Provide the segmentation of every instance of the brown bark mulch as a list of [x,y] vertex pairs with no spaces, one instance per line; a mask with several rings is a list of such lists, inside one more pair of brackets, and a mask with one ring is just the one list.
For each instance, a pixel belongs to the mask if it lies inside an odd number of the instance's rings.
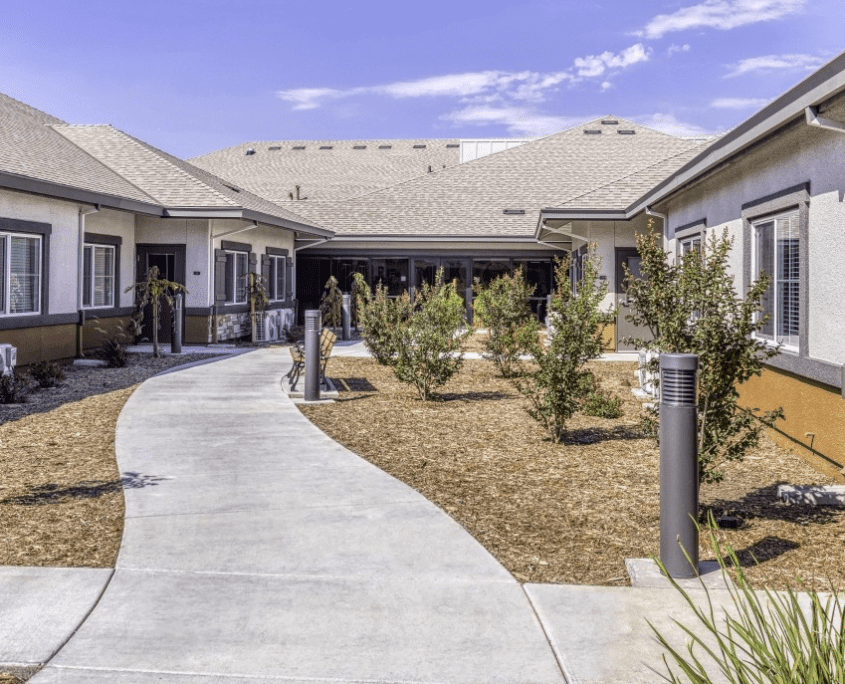
[[124,507],[123,488],[138,485],[130,476],[122,477],[117,468],[114,450],[115,425],[120,411],[138,383],[161,371],[198,360],[209,359],[208,354],[189,354],[155,359],[149,354],[131,354],[125,368],[73,366],[66,367],[67,378],[61,388],[34,391],[25,404],[0,405],[0,550],[0,565],[87,567],[114,567],[122,534]]
[[[632,394],[634,362],[594,362],[590,365],[602,388],[623,399],[624,416],[618,420],[576,415],[569,424],[565,443],[553,444],[526,411],[527,404],[509,381],[496,376],[493,363],[471,359],[441,391],[441,401],[421,402],[412,388],[398,383],[390,371],[367,358],[331,358],[327,372],[332,378],[347,379],[348,388],[334,404],[301,406],[303,413],[336,440],[414,488],[452,515],[521,581],[627,586],[624,559],[659,555],[659,500],[658,449],[640,430],[641,403]],[[845,512],[835,508],[785,505],[774,500],[777,483],[826,484],[833,482],[802,459],[766,439],[744,461],[725,464],[726,479],[721,483],[701,486],[702,511],[711,507],[716,514],[738,515],[742,522],[740,529],[720,529],[720,539],[731,544],[738,552],[750,580],[756,586],[829,589],[826,578],[841,587],[845,578]],[[710,549],[701,548],[701,559],[714,558]]]

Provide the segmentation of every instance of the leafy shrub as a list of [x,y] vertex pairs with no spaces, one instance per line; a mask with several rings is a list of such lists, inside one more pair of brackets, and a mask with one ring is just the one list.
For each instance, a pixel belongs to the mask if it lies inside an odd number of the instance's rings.
[[577,388],[578,396],[585,399],[594,392],[596,392],[598,387],[596,379],[593,373],[589,371],[583,371],[580,375],[577,382]]
[[477,281],[473,286],[476,296],[474,304],[475,312],[483,321],[488,330],[485,346],[486,350],[485,358],[492,360],[503,377],[511,377],[519,372],[519,356],[528,351],[537,338],[539,326],[530,308],[530,298],[536,288],[526,282],[520,267],[513,275],[505,274],[496,278],[486,287]]
[[35,364],[30,370],[30,376],[37,384],[40,388],[50,388],[55,387],[66,378],[65,372],[59,364],[53,362],[43,361]]
[[338,286],[338,280],[331,275],[325,286],[325,291],[322,296],[319,308],[322,314],[322,321],[325,326],[331,326],[336,329],[340,327],[342,323],[342,293]]
[[[698,636],[692,627],[679,625],[690,638],[687,655],[674,649],[654,626],[650,625],[658,640],[685,677],[681,678],[672,670],[665,654],[663,660],[670,676],[665,680],[677,684],[689,681],[699,684],[727,681],[731,684],[837,684],[845,681],[845,603],[834,588],[824,601],[814,590],[800,596],[790,588],[785,592],[754,592],[747,582],[736,553],[729,544],[724,548],[733,572],[729,574],[722,549],[714,532],[715,523],[710,515],[710,543],[716,553],[729,594],[730,601],[719,602],[733,604],[736,617],[726,616],[723,623],[716,620],[714,606],[708,591],[706,607],[701,607],[670,577],[671,584],[679,591],[693,611],[699,626],[704,628],[705,637]],[[709,653],[714,662],[708,669],[700,656],[701,652]],[[692,653],[695,646],[700,648],[699,655]],[[729,581],[732,573],[735,583]]]
[[128,361],[128,357],[122,335],[118,334],[104,340],[97,352],[97,357],[105,361],[109,367],[114,368],[125,367]]
[[586,362],[599,356],[603,348],[602,330],[614,320],[615,311],[602,312],[599,308],[607,292],[607,282],[597,280],[599,261],[591,251],[584,263],[582,280],[576,284],[575,291],[570,288],[568,275],[569,259],[558,260],[555,269],[557,288],[552,297],[550,315],[555,320],[555,332],[550,337],[548,347],[535,340],[531,352],[539,368],[515,384],[530,402],[529,414],[542,424],[556,443],[561,440],[568,420],[580,406],[583,395],[584,374],[583,367]]
[[764,361],[780,352],[753,336],[765,323],[761,305],[770,281],[766,276],[759,278],[741,298],[736,292],[728,264],[732,242],[725,231],[720,239],[713,235],[701,252],[691,251],[678,261],[671,262],[662,247],[662,237],[650,224],[649,234],[636,236],[641,259],[642,280],[627,275],[628,298],[634,306],[627,320],[650,329],[654,341],[630,338],[625,341],[642,347],[647,345],[662,352],[698,354],[699,358],[699,420],[698,424],[699,478],[702,482],[720,481],[723,477],[715,463],[741,459],[747,450],[757,445],[762,430],[784,416],[781,408],[755,416],[757,410],[738,407],[739,385],[755,375],[760,375]]
[[582,411],[587,415],[613,419],[623,416],[622,405],[622,401],[619,397],[614,397],[603,391],[600,390],[589,393],[584,402]]
[[8,374],[0,376],[0,404],[25,403],[32,388],[30,377],[25,373],[19,373],[13,370]]
[[410,303],[388,298],[387,287],[379,283],[372,292],[361,273],[355,273],[354,277],[357,289],[357,302],[358,320],[365,346],[380,365],[392,366],[397,353],[397,343],[396,336],[399,326],[404,324],[405,320],[410,313]]

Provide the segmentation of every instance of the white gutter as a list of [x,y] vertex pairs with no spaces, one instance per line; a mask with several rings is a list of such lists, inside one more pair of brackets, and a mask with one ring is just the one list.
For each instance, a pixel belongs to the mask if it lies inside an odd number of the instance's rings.
[[258,227],[257,221],[253,221],[252,225],[228,231],[214,235],[210,234],[210,241],[216,238],[226,237],[232,235],[254,229]]
[[85,217],[90,214],[96,213],[100,211],[100,205],[96,205],[92,209],[84,210],[80,208],[78,218],[78,254],[77,301],[77,312],[83,308],[83,290],[84,268],[84,245],[85,223]]
[[806,106],[805,111],[806,123],[811,126],[817,127],[841,133],[845,133],[845,124],[844,124],[819,116],[819,108],[814,106]]
[[666,227],[668,220],[668,215],[664,214],[654,211],[647,206],[645,208],[645,213],[650,216],[660,218],[664,223],[664,228]]
[[294,247],[293,251],[294,254],[303,249],[309,248],[323,244],[329,241],[331,238],[326,238],[314,242],[310,244],[299,247]]

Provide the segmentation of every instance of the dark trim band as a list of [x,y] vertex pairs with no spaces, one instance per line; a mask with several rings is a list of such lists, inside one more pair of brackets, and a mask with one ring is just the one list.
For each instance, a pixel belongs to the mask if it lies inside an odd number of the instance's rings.
[[114,246],[117,245],[122,245],[123,241],[122,236],[117,236],[94,233],[84,232],[84,243],[110,245]]
[[226,250],[237,251],[252,252],[252,244],[225,240],[221,240],[221,249]]

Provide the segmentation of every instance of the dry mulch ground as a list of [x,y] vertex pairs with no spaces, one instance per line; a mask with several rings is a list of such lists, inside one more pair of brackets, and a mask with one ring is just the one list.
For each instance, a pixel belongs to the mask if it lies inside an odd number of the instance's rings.
[[87,567],[112,567],[115,562],[123,528],[124,501],[122,489],[137,483],[121,476],[117,469],[114,450],[115,425],[120,411],[137,384],[158,372],[183,364],[209,358],[208,354],[168,356],[157,359],[148,354],[131,354],[125,368],[66,367],[67,378],[62,388],[34,390],[25,404],[0,405],[0,565]]
[[[629,584],[623,559],[659,555],[659,500],[658,451],[654,442],[639,431],[641,404],[632,394],[634,362],[594,362],[591,366],[602,388],[623,399],[624,416],[616,420],[577,415],[570,421],[566,443],[554,444],[525,410],[527,403],[508,381],[496,376],[493,363],[468,359],[459,373],[442,389],[440,401],[426,403],[417,399],[415,389],[397,382],[390,371],[369,359],[336,357],[329,361],[328,375],[345,380],[348,388],[334,404],[301,406],[303,413],[336,440],[421,492],[460,522],[521,581],[609,585]],[[828,589],[827,576],[839,588],[845,583],[845,512],[835,508],[785,505],[774,500],[777,483],[828,484],[833,480],[767,439],[741,463],[726,464],[723,483],[701,486],[702,511],[709,507],[717,514],[736,514],[743,520],[741,528],[721,530],[718,535],[737,550],[753,585],[781,588],[800,579],[804,588]],[[714,558],[710,549],[701,548],[701,559]]]

